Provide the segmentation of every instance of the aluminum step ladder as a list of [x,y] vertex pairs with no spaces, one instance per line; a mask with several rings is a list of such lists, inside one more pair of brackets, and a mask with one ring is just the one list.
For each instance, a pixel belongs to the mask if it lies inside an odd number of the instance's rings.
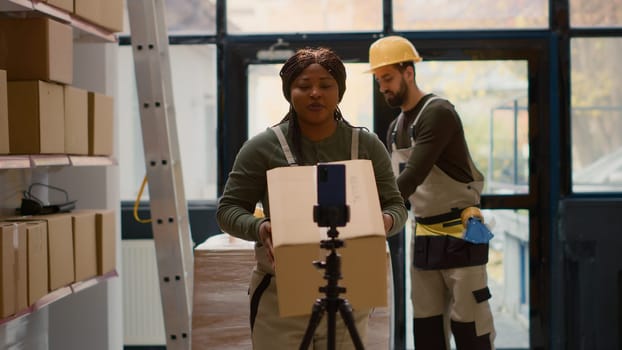
[[192,310],[193,292],[193,244],[190,233],[189,218],[183,183],[181,162],[172,89],[172,83],[167,28],[165,18],[164,0],[127,0],[128,12],[135,69],[147,179],[149,184],[150,208],[156,253],[167,349],[191,349]]

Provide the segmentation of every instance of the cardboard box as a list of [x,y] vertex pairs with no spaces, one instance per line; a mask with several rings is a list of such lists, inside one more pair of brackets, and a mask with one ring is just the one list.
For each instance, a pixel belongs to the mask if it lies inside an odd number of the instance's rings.
[[116,223],[114,210],[103,210],[105,211],[100,211],[95,214],[96,222],[97,259],[97,274],[102,275],[111,271],[116,270],[116,241],[117,237],[116,232]]
[[37,221],[41,220],[45,221],[47,225],[48,255],[48,264],[49,290],[53,291],[59,288],[69,285],[75,281],[74,268],[74,258],[72,222],[70,213],[63,213],[61,214],[55,214],[30,217],[30,221]]
[[18,312],[27,308],[28,304],[27,296],[28,292],[27,286],[28,284],[27,277],[27,266],[28,262],[27,257],[27,232],[25,224],[21,223],[17,225],[18,231],[18,241],[16,275],[16,311]]
[[0,69],[0,154],[9,154],[9,126],[8,113],[7,80],[7,76],[6,71]]
[[104,0],[101,16],[101,25],[106,28],[114,32],[123,32],[124,28],[124,24],[123,20],[124,12],[125,7],[124,0]]
[[0,317],[6,317],[27,308],[27,241],[26,224],[15,222],[0,222]]
[[8,82],[9,137],[10,149],[10,154],[33,154],[46,153],[51,154],[64,153],[64,106],[63,89],[61,85],[39,81]]
[[73,243],[75,274],[75,281],[82,281],[93,277],[97,275],[97,255],[95,221],[95,212],[80,211],[71,213],[73,236]]
[[101,21],[101,14],[103,6],[104,0],[74,0],[74,12],[77,16],[81,17],[86,20],[95,24],[99,24]]
[[44,296],[49,292],[48,265],[47,224],[43,221],[38,222],[30,222],[26,223],[27,237],[27,257],[28,261],[27,265],[28,285],[28,305],[32,305]]
[[58,8],[66,11],[70,13],[72,13],[74,9],[74,5],[73,0],[42,0],[42,2],[47,3]]
[[88,110],[89,144],[89,155],[96,155],[110,156],[113,152],[113,119],[114,107],[113,98],[96,92],[89,92],[88,97]]
[[75,14],[91,22],[114,32],[123,32],[123,20],[124,0],[75,0]]
[[88,91],[67,85],[64,88],[64,106],[65,110],[64,117],[64,124],[65,128],[64,133],[64,145],[65,153],[77,155],[88,155],[89,146],[88,139]]
[[52,81],[71,85],[73,77],[73,31],[71,26],[55,21],[47,17],[32,18],[0,18],[0,68],[7,70],[8,81],[25,80],[39,80]]
[[[324,293],[319,293],[319,287],[327,285],[327,281],[323,279],[324,271],[316,269],[311,262],[319,260],[325,261],[329,251],[320,247],[320,241],[327,236],[327,228],[318,226],[313,220],[313,208],[317,204],[316,166],[279,167],[268,171],[267,175],[274,249],[279,311],[281,316],[289,316],[309,314],[316,299],[324,297]],[[339,281],[339,286],[347,288],[345,293],[339,296],[347,299],[355,310],[387,305],[386,247],[386,239],[379,200],[371,160],[352,160],[337,163],[346,164],[346,202],[350,209],[350,219],[346,226],[337,228],[339,234],[337,238],[345,242],[343,247],[336,250],[341,257],[341,272],[343,279]]]
[[4,318],[14,314],[16,311],[16,270],[17,256],[18,234],[17,224],[4,223],[0,222],[0,318]]

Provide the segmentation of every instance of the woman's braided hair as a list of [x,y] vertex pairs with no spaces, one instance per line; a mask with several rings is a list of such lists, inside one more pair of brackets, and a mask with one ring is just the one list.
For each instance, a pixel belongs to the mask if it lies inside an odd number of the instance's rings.
[[[341,101],[346,89],[346,69],[341,59],[335,52],[328,48],[322,47],[313,48],[307,47],[299,50],[285,62],[279,73],[282,81],[282,89],[285,99],[291,104],[288,112],[279,124],[289,122],[288,133],[292,137],[294,154],[300,165],[302,160],[301,143],[301,132],[297,118],[297,115],[291,103],[291,86],[294,80],[310,65],[316,63],[320,65],[329,72],[336,81],[338,86],[339,102]],[[351,126],[344,118],[338,106],[334,112],[334,119],[342,121]]]

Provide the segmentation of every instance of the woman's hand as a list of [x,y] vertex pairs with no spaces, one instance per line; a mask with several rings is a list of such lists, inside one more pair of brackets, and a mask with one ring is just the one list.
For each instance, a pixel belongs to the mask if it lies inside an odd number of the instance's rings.
[[393,218],[391,215],[384,213],[383,214],[383,220],[385,232],[385,234],[388,234],[391,229],[393,225]]
[[266,249],[270,263],[274,269],[274,263],[273,246],[272,241],[271,224],[269,220],[265,220],[267,221],[262,222],[259,229],[259,237],[262,244]]

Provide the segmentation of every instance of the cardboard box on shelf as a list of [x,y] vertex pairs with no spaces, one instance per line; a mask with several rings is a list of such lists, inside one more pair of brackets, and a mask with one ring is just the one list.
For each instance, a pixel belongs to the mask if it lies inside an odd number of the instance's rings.
[[62,85],[40,81],[17,81],[8,83],[9,138],[10,154],[33,154],[46,153],[51,154],[64,153],[64,102]]
[[13,315],[16,311],[16,282],[17,278],[16,273],[18,235],[17,224],[4,223],[0,222],[0,318],[4,318]]
[[78,16],[86,20],[95,24],[100,24],[101,20],[101,14],[104,1],[102,0],[74,0],[74,13]]
[[27,257],[27,234],[26,225],[20,224],[18,226],[18,241],[16,275],[16,311],[18,312],[27,308],[28,307],[27,292],[27,266],[28,262]]
[[26,223],[27,237],[27,256],[28,262],[27,266],[28,272],[28,304],[31,305],[46,295],[49,291],[48,268],[48,260],[47,227],[43,220],[38,222],[30,222]]
[[69,285],[75,281],[74,272],[74,257],[73,242],[72,221],[70,213],[55,214],[27,217],[23,217],[23,220],[30,221],[38,221],[42,220],[46,222],[48,246],[48,264],[49,290],[53,291],[59,288]]
[[101,22],[102,26],[114,32],[123,32],[124,26],[123,18],[125,5],[123,0],[108,0],[104,2],[101,16]]
[[6,317],[27,308],[27,236],[25,224],[17,222],[0,222],[0,317]]
[[89,92],[88,97],[88,110],[89,144],[89,155],[95,155],[110,156],[113,152],[113,124],[114,102],[113,98],[96,92]]
[[99,276],[111,271],[116,270],[116,223],[114,210],[102,210],[96,212],[96,228],[97,250],[97,272]]
[[[311,262],[320,260],[324,262],[329,251],[320,247],[320,240],[326,239],[327,227],[318,227],[313,218],[313,209],[317,202],[316,166],[300,166],[270,169],[267,173],[274,251],[279,310],[281,316],[291,316],[309,314],[316,299],[325,296],[319,292],[319,287],[326,285],[327,281],[323,279],[324,271],[316,269]],[[356,310],[387,305],[386,246],[386,238],[371,160],[353,160],[335,163],[346,164],[346,202],[350,209],[350,218],[346,226],[337,228],[338,238],[344,242],[344,247],[337,250],[341,257],[341,271],[343,278],[338,285],[346,288],[346,292],[340,296],[346,298]]]
[[73,29],[68,25],[46,17],[31,17],[27,18],[0,18],[0,68],[7,69],[8,81],[25,80],[37,80],[52,81],[65,84],[71,84],[73,77]]
[[75,281],[81,281],[97,276],[97,258],[96,235],[95,213],[90,211],[79,211],[70,213],[72,221],[73,242],[73,246],[75,273]]
[[76,155],[88,155],[89,146],[88,139],[88,91],[67,85],[64,88],[64,105],[65,109],[64,118],[64,143],[65,153]]
[[113,32],[123,32],[123,20],[124,0],[75,0],[75,6],[74,8],[75,14],[95,24],[112,31]]
[[9,128],[8,113],[7,80],[7,75],[5,70],[0,69],[0,154],[9,154]]
[[72,13],[74,10],[74,1],[72,0],[41,0],[41,1],[49,4],[63,10],[67,11],[68,13]]

